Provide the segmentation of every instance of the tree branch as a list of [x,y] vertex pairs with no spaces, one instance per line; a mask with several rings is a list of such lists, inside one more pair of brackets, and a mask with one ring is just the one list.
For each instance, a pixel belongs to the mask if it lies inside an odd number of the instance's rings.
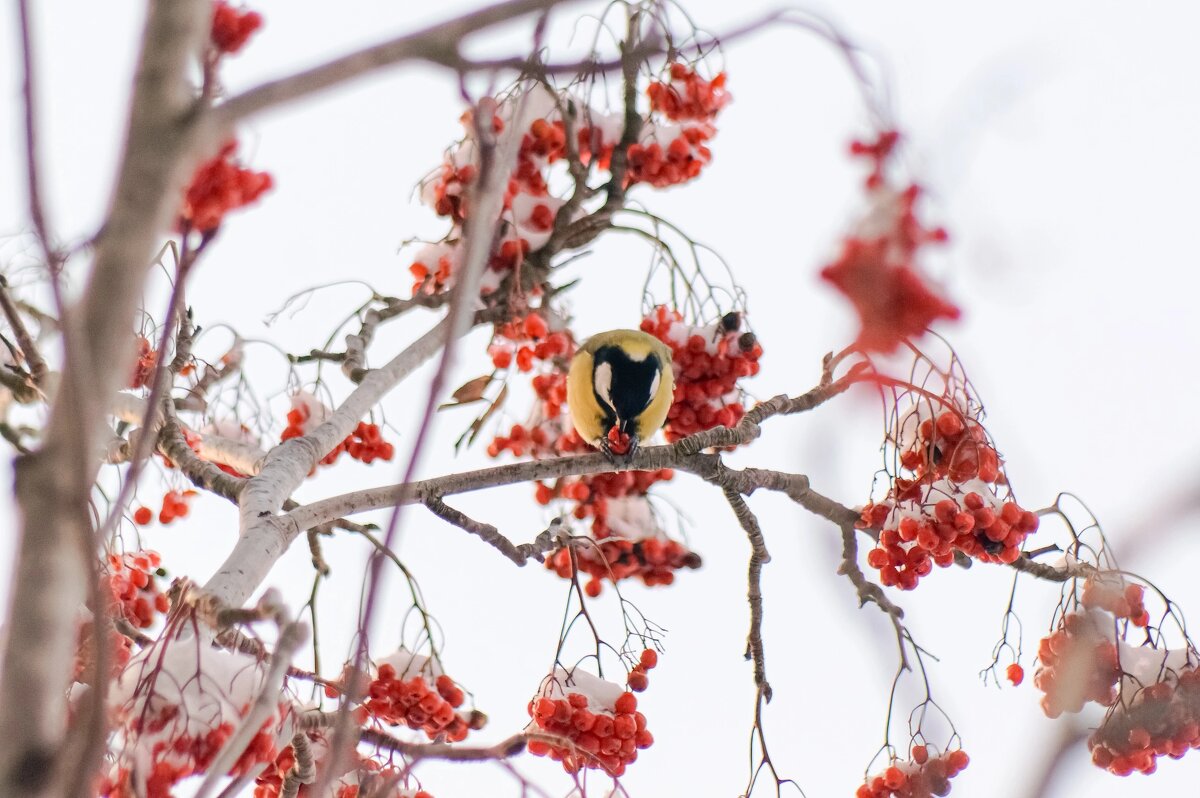
[[293,75],[257,86],[229,99],[214,110],[213,115],[218,125],[225,127],[248,115],[290,102],[370,73],[382,68],[409,60],[424,60],[454,67],[464,63],[459,51],[460,41],[474,32],[529,14],[550,9],[554,6],[572,0],[507,0],[461,17],[370,47]]
[[97,241],[93,269],[81,303],[65,326],[65,366],[40,449],[16,462],[16,492],[22,515],[21,541],[14,565],[13,600],[0,680],[0,734],[7,743],[0,752],[0,791],[12,797],[56,793],[53,783],[81,765],[55,755],[66,727],[65,688],[70,678],[75,640],[75,614],[85,598],[89,569],[93,567],[92,531],[87,506],[100,459],[79,454],[97,450],[104,428],[107,405],[133,360],[127,332],[159,232],[168,226],[190,166],[186,156],[193,139],[187,121],[193,102],[186,80],[190,61],[208,34],[212,6],[204,0],[151,2],[133,94],[127,139],[103,233]]

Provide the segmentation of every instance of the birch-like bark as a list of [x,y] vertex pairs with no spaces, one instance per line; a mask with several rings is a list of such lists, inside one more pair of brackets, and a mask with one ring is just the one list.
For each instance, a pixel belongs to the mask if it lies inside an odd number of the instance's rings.
[[445,343],[449,325],[443,320],[414,342],[382,368],[369,372],[359,385],[322,425],[307,435],[284,442],[270,452],[257,475],[250,479],[240,495],[240,535],[237,543],[223,564],[205,586],[205,590],[230,606],[240,606],[254,591],[294,538],[277,516],[284,503],[321,459],[349,435],[361,419],[391,390],[414,370],[437,354]]

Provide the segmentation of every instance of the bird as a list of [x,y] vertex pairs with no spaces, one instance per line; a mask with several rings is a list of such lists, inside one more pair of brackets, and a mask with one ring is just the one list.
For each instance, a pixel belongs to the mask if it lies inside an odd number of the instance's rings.
[[[671,349],[656,337],[638,330],[618,329],[592,335],[579,349],[572,360],[567,378],[567,402],[574,427],[585,441],[600,449],[616,463],[618,456],[631,459],[640,441],[647,439],[663,425],[673,401],[674,380]],[[614,451],[613,445],[625,437],[629,437],[628,449],[623,452]]]

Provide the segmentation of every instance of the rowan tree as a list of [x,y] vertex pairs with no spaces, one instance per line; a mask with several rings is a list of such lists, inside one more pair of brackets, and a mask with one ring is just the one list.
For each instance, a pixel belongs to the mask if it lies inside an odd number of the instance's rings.
[[[707,33],[680,6],[652,1],[591,7],[555,0],[509,0],[243,90],[227,90],[224,70],[271,30],[269,17],[220,0],[149,3],[118,172],[104,221],[85,242],[59,240],[42,196],[36,31],[20,1],[30,250],[14,258],[1,285],[4,437],[13,450],[20,529],[0,687],[1,771],[6,795],[444,796],[453,771],[474,762],[516,795],[629,795],[627,772],[697,765],[656,759],[668,738],[706,734],[716,723],[706,707],[742,694],[747,746],[727,758],[748,763],[742,795],[801,793],[805,778],[793,751],[772,745],[772,728],[805,726],[806,719],[773,710],[782,695],[796,707],[821,682],[843,690],[835,657],[816,657],[819,674],[776,668],[764,619],[774,612],[802,626],[805,614],[773,605],[767,579],[781,517],[759,511],[767,495],[806,515],[838,548],[830,601],[853,602],[884,621],[894,663],[874,718],[883,736],[844,793],[879,798],[948,795],[972,759],[1008,755],[960,736],[939,684],[938,646],[901,606],[946,573],[1003,573],[1012,586],[979,599],[977,615],[1000,630],[981,677],[1010,688],[1053,718],[1091,712],[1066,732],[1058,766],[1082,731],[1093,764],[1121,777],[1200,748],[1200,655],[1188,637],[1183,610],[1145,575],[1124,569],[1084,502],[1065,492],[1045,506],[1018,493],[1021,464],[1007,460],[952,339],[963,308],[930,264],[951,236],[904,153],[906,137],[872,62],[840,31],[814,15],[783,11],[734,30]],[[403,63],[420,61],[460,79],[462,125],[413,192],[438,232],[408,241],[382,281],[344,264],[326,285],[294,285],[286,264],[272,264],[271,341],[223,323],[222,309],[192,302],[225,234],[289,187],[256,155],[247,128],[257,116]],[[861,124],[835,156],[856,164],[858,198],[845,228],[803,277],[843,300],[859,329],[816,363],[795,362],[788,341],[760,340],[736,253],[716,253],[656,206],[668,192],[702,191],[738,86],[722,45],[768,27],[795,29],[835,54],[861,96]],[[611,325],[640,327],[672,348],[676,391],[662,438],[622,460],[597,452],[574,431],[566,411],[566,368],[585,336],[571,313],[602,282],[641,312]],[[743,539],[742,586],[721,601],[744,608],[743,692],[724,687],[702,659],[672,665],[672,630],[705,624],[689,607],[688,582],[708,564],[700,530]],[[762,454],[775,432],[854,400],[882,419],[878,470],[861,475],[861,494],[833,497],[818,483],[834,460],[797,466]],[[724,506],[725,515],[692,519],[671,498],[683,479],[701,482]],[[462,676],[501,658],[524,662],[523,682],[485,693]],[[591,253],[611,238],[636,241],[642,263],[611,263]],[[477,625],[442,625],[434,595],[473,607]],[[501,529],[488,514],[502,504],[526,508],[537,529]],[[656,691],[694,695],[686,716],[654,714]],[[775,397],[756,396],[754,377],[775,368],[795,387]],[[529,605],[497,634],[493,605],[518,592]],[[462,468],[432,476],[420,465],[432,450],[457,452]],[[196,571],[185,551],[227,545],[215,573]],[[479,641],[517,629],[542,645],[500,651]],[[499,54],[476,43],[515,23],[521,44]],[[838,748],[816,717],[809,747]],[[300,219],[297,235],[346,234]],[[401,546],[424,535],[457,542]]]

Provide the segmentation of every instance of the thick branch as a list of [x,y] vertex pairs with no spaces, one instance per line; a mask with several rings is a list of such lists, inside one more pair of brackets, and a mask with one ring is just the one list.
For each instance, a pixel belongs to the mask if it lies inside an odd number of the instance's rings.
[[65,365],[40,450],[17,461],[16,492],[22,515],[21,547],[14,563],[13,597],[0,686],[0,736],[7,742],[0,752],[0,794],[19,796],[52,793],[56,764],[65,772],[75,764],[54,756],[66,726],[65,687],[69,681],[75,638],[75,613],[83,602],[93,553],[87,503],[100,461],[80,454],[98,450],[109,398],[115,394],[133,356],[128,330],[159,233],[168,226],[179,190],[187,176],[190,125],[186,122],[192,101],[186,78],[190,60],[207,35],[212,5],[202,0],[151,2],[134,89],[128,135],[104,230],[97,242],[93,269],[81,303],[67,325]]

